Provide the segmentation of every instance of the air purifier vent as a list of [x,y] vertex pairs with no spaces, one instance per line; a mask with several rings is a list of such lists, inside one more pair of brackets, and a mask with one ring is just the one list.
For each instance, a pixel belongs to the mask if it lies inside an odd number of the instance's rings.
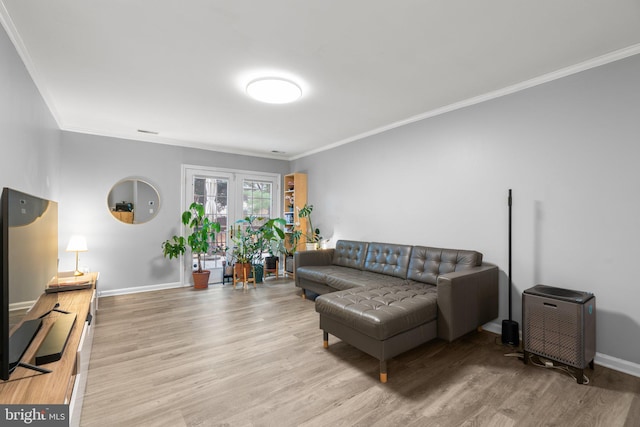
[[[595,354],[595,308],[596,300],[594,295],[589,293],[582,293],[571,300],[557,296],[565,293],[559,288],[555,288],[539,285],[523,292],[523,347],[525,354],[525,362],[528,352],[582,370],[588,365],[592,365]],[[583,379],[581,371],[579,382]]]

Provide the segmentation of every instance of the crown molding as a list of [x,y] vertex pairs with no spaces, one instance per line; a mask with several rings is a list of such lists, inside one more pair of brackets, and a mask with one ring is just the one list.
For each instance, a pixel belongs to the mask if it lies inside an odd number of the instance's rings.
[[142,133],[132,134],[120,132],[105,131],[97,129],[87,128],[75,126],[67,126],[61,129],[62,131],[114,138],[132,141],[146,142],[181,147],[205,150],[238,155],[287,161],[291,160],[282,155],[239,149],[233,149],[228,146],[214,145],[203,142],[182,140],[164,137],[159,135],[148,134]]
[[640,43],[579,63],[525,81],[458,102],[395,122],[336,142],[317,149],[313,150],[291,157],[290,160],[302,158],[325,151],[396,128],[443,114],[491,100],[505,96],[556,80],[635,55],[640,53]]
[[38,72],[24,43],[3,1],[0,0],[0,21],[14,46],[33,82],[43,99],[59,128],[62,129],[63,124],[52,97],[46,88],[41,76]]

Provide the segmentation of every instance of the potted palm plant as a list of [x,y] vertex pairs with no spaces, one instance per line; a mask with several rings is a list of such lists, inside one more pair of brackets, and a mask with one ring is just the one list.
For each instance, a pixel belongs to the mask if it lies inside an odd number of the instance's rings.
[[190,248],[192,253],[197,256],[197,269],[193,271],[194,288],[199,289],[203,289],[208,287],[208,283],[210,271],[202,269],[202,262],[203,256],[209,252],[211,242],[215,242],[215,233],[220,232],[220,223],[212,221],[205,216],[204,206],[195,202],[190,205],[188,210],[182,213],[181,220],[183,225],[192,231],[188,236],[174,236],[170,239],[162,243],[163,255],[169,259],[178,258],[186,252],[187,244]]
[[303,233],[306,238],[307,242],[307,250],[313,250],[318,248],[319,244],[322,239],[319,228],[314,228],[312,222],[311,214],[313,210],[314,206],[312,205],[306,204],[298,211],[298,216],[303,218],[306,217],[308,218],[308,229],[306,233]]

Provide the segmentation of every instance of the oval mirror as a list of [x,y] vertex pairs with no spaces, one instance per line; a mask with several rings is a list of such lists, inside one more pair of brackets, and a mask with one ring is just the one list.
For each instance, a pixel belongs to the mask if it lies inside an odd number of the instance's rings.
[[114,185],[110,190],[107,201],[110,212],[114,218],[124,223],[133,224],[139,224],[147,222],[155,217],[160,207],[159,195],[156,189],[147,182],[141,179],[133,178],[128,178],[122,180]]

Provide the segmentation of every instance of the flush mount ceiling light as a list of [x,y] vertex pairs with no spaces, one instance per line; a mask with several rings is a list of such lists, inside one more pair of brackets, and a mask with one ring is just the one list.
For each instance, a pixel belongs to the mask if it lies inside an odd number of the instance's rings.
[[246,91],[248,95],[257,100],[262,102],[276,104],[281,104],[293,102],[299,99],[302,94],[301,88],[296,84],[291,81],[279,78],[269,77],[271,78],[262,78],[251,81],[246,87]]

